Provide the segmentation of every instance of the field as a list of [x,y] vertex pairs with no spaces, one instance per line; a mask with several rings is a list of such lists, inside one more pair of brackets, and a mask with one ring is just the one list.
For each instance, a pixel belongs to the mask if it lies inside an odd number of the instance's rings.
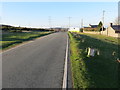
[[51,33],[53,32],[37,32],[33,31],[35,32],[16,32],[12,33],[14,32],[2,33],[2,39],[0,39],[1,40],[0,43],[0,49],[4,49],[2,50],[7,49],[21,43],[27,41],[32,40],[39,37],[50,34]]
[[[86,34],[78,33],[70,33],[69,31],[70,43],[70,51],[71,55],[70,57],[71,61],[73,85],[74,88],[116,88],[120,87],[119,74],[118,72],[119,64],[117,61],[118,55],[118,39],[116,38],[99,35]],[[88,53],[88,48],[90,47],[96,49],[99,53],[92,57],[87,55]]]

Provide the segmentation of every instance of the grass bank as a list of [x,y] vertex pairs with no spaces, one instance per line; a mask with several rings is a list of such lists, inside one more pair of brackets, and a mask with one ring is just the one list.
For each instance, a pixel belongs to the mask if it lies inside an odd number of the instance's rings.
[[32,40],[39,37],[50,34],[51,33],[53,32],[16,32],[12,33],[8,32],[8,33],[3,34],[5,33],[2,34],[2,39],[0,39],[1,40],[3,41],[0,41],[1,45],[0,43],[0,49],[4,50],[14,46],[23,42],[27,41]]
[[[84,34],[69,33],[70,41],[70,45],[71,57],[70,55],[71,63],[72,74],[73,84],[74,88],[118,88],[120,83],[119,84],[118,75],[118,67],[119,65],[117,61],[116,60],[118,56],[118,40],[115,38],[98,35]],[[87,48],[90,47],[97,49],[99,51],[99,55],[95,55],[94,57],[87,57]]]

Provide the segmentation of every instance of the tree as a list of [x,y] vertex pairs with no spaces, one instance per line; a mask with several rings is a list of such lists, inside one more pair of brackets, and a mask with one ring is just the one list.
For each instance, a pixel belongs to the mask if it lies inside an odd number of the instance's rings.
[[100,21],[97,28],[98,28],[98,31],[101,31],[102,27],[102,25],[103,25],[101,21]]

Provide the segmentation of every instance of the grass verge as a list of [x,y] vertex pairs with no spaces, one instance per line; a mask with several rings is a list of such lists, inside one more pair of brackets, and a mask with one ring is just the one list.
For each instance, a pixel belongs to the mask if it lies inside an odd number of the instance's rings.
[[10,33],[10,32],[6,34],[2,34],[2,39],[1,40],[3,41],[0,41],[1,45],[0,43],[0,49],[3,50],[10,48],[17,45],[26,41],[32,40],[39,37],[50,34],[51,33],[53,32],[20,32]]
[[[72,76],[73,82],[73,88],[118,88],[120,83],[119,84],[118,75],[118,67],[119,65],[117,61],[116,60],[118,56],[118,50],[117,39],[111,37],[107,37],[99,35],[84,34],[68,33],[70,38],[70,45],[71,57],[70,55],[71,63]],[[87,48],[90,47],[97,49],[98,51],[99,49],[99,55],[95,55],[94,57],[87,57]]]

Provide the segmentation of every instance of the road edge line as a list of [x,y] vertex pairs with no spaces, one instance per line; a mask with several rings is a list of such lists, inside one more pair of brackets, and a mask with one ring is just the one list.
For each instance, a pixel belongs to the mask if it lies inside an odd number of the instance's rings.
[[67,41],[66,52],[65,59],[64,70],[63,83],[62,88],[65,90],[67,87],[67,69],[68,57],[68,34],[67,36]]

